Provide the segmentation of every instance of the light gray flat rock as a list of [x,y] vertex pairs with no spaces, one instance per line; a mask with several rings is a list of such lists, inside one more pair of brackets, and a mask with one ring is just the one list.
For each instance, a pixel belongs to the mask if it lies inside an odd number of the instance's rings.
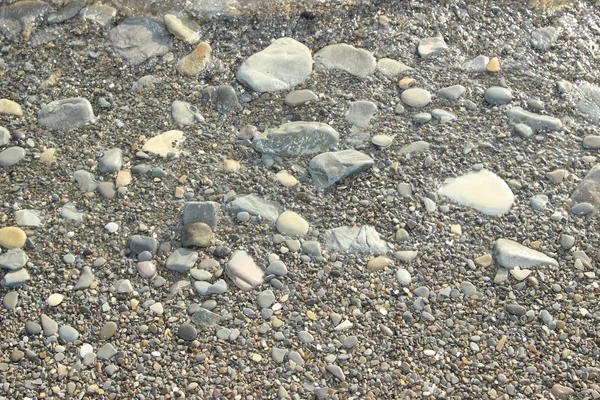
[[150,18],[135,17],[126,19],[110,31],[109,38],[118,53],[132,64],[136,65],[141,63],[152,57],[161,56],[171,50],[171,36],[165,26]]
[[562,129],[563,125],[562,121],[560,119],[545,115],[541,115],[526,111],[520,107],[513,107],[508,112],[509,123],[524,123],[530,126],[535,132],[544,130],[549,131],[558,131]]
[[381,239],[375,228],[368,226],[343,226],[337,228],[331,229],[325,232],[325,244],[327,248],[333,251],[346,251],[357,252],[380,253],[386,253],[390,251],[387,242]]
[[370,168],[374,165],[374,160],[366,154],[353,150],[345,150],[341,151],[323,153],[316,156],[309,162],[309,169],[313,182],[316,187],[323,188],[329,187],[339,181],[364,171]]
[[339,135],[337,131],[327,124],[318,122],[297,121],[283,124],[276,128],[270,129],[262,134],[257,135],[253,141],[253,147],[258,151],[262,153],[276,155],[282,157],[293,157],[301,155],[310,154],[321,153],[338,144],[339,139]]
[[419,41],[418,48],[418,52],[421,57],[425,58],[434,57],[440,54],[445,51],[448,47],[443,37],[439,36],[424,38]]
[[570,198],[573,204],[584,203],[591,203],[597,211],[600,206],[600,164],[595,164],[588,172],[583,179],[579,183],[577,187],[572,194]]
[[79,222],[83,221],[86,217],[86,214],[78,211],[75,205],[71,203],[66,203],[61,209],[61,216],[67,220],[73,222]]
[[403,91],[401,95],[401,100],[409,106],[417,108],[422,108],[428,105],[431,101],[431,93],[425,89],[419,88],[411,88]]
[[198,253],[192,250],[184,248],[178,248],[167,258],[166,263],[166,267],[167,269],[183,273],[187,273],[194,266],[198,259]]
[[24,209],[15,212],[15,219],[18,226],[31,227],[38,227],[43,225],[42,220],[41,214],[39,211],[30,209]]
[[490,60],[488,56],[480,55],[464,63],[462,67],[465,71],[470,72],[487,72],[487,66]]
[[14,271],[24,267],[29,259],[27,253],[20,249],[17,248],[8,250],[6,253],[0,255],[0,268],[2,268]]
[[388,58],[383,58],[377,61],[377,69],[383,74],[390,77],[396,77],[414,69],[406,65],[401,62]]
[[38,112],[38,123],[46,128],[61,131],[66,131],[84,126],[87,123],[94,120],[95,118],[90,102],[84,98],[66,98],[68,99],[57,100],[47,104]]
[[502,105],[506,104],[511,101],[513,97],[512,93],[509,89],[502,87],[496,86],[492,86],[485,91],[484,96],[485,100],[489,103],[495,105]]
[[7,149],[1,152],[0,153],[0,167],[9,167],[14,165],[18,163],[25,158],[26,154],[25,149],[19,146],[15,146]]
[[505,239],[498,239],[495,243],[494,256],[495,260],[503,267],[507,269],[511,269],[517,267],[525,268],[548,265],[554,266],[558,266],[558,263],[555,259],[551,258],[540,252],[529,248],[511,240]]
[[227,210],[232,213],[247,212],[252,215],[257,215],[268,220],[268,221],[275,222],[281,212],[281,207],[275,203],[264,199],[253,194],[248,194],[250,195],[239,196],[225,206]]
[[93,272],[90,267],[86,266],[84,266],[78,280],[76,284],[74,285],[73,290],[76,290],[87,289],[91,284],[94,280],[94,276]]
[[334,69],[342,70],[359,77],[365,77],[374,73],[376,68],[376,61],[372,54],[366,50],[362,49],[358,49],[348,44],[341,43],[326,46],[314,55],[315,69],[320,71]]
[[181,101],[174,101],[171,106],[171,110],[173,119],[178,123],[182,125],[192,125],[201,122],[205,120],[203,116],[200,113],[197,107],[187,102]]
[[462,85],[455,85],[447,87],[438,90],[437,94],[440,96],[452,101],[456,101],[457,100],[466,92],[466,88]]
[[30,275],[25,268],[22,268],[17,270],[6,273],[6,274],[0,283],[2,286],[9,287],[17,287],[23,285],[31,279]]
[[349,109],[346,114],[345,119],[348,122],[360,128],[366,128],[377,110],[376,104],[370,101],[359,100],[351,103]]
[[544,52],[549,50],[555,43],[559,36],[559,30],[553,27],[549,26],[536,29],[532,34],[530,41],[532,47],[540,51]]
[[295,107],[306,103],[312,101],[317,101],[318,99],[316,94],[310,90],[305,89],[303,90],[296,90],[288,93],[285,98],[285,103],[289,106]]

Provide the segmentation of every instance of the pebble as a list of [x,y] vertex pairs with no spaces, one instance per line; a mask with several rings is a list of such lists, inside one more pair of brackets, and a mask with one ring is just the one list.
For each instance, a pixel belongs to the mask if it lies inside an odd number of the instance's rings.
[[502,87],[494,86],[489,88],[485,92],[484,97],[487,102],[494,105],[503,105],[508,103],[513,99],[512,92],[508,89]]
[[226,206],[227,211],[234,213],[245,212],[249,213],[251,215],[256,215],[266,219],[267,220],[274,223],[278,218],[281,211],[281,207],[275,203],[264,199],[251,193],[250,195],[238,196],[233,201],[229,202]]
[[420,56],[424,58],[434,57],[449,49],[443,37],[439,36],[435,36],[433,37],[425,38],[420,40],[418,46],[418,52]]
[[235,250],[227,264],[226,273],[238,288],[248,291],[262,284],[264,277],[264,273],[256,264],[252,258],[245,251],[239,250]]
[[487,67],[490,61],[489,57],[483,55],[479,55],[463,64],[463,69],[468,72],[487,72]]
[[377,110],[376,104],[370,101],[360,100],[362,101],[356,101],[351,103],[349,109],[346,114],[345,119],[348,122],[360,128],[366,128],[369,124],[374,115]]
[[561,234],[560,237],[560,243],[562,248],[566,250],[568,250],[573,247],[575,242],[575,238],[573,236],[566,234]]
[[122,150],[117,148],[111,149],[105,152],[98,162],[98,168],[101,173],[112,173],[117,172],[121,169],[122,165]]
[[51,307],[55,307],[62,303],[64,297],[63,295],[58,293],[54,293],[47,298],[46,303]]
[[339,69],[359,77],[365,77],[374,73],[377,65],[375,59],[371,53],[363,49],[358,49],[350,45],[342,43],[325,46],[314,55],[315,70],[320,71],[334,69]]
[[537,29],[532,33],[530,41],[532,47],[540,51],[547,51],[551,48],[558,38],[559,32],[556,28],[552,27],[543,27]]
[[197,107],[187,102],[177,100],[172,102],[171,107],[171,114],[175,122],[182,125],[193,125],[200,122],[203,122],[205,119],[199,111]]
[[115,356],[118,352],[116,348],[110,343],[106,343],[101,347],[97,353],[97,358],[100,360],[107,360]]
[[13,248],[5,253],[0,255],[0,268],[3,268],[14,271],[24,267],[29,259],[27,253],[22,250],[18,248]]
[[371,143],[381,148],[386,148],[390,147],[393,142],[394,138],[393,136],[385,135],[376,135],[372,137]]
[[84,266],[77,282],[72,289],[75,290],[85,289],[89,288],[94,280],[94,276],[93,272],[90,267],[86,266]]
[[200,41],[200,26],[192,20],[183,16],[174,14],[164,14],[163,20],[167,29],[177,38],[189,44],[194,44]]
[[529,112],[524,110],[520,107],[513,107],[507,113],[510,123],[524,123],[531,127],[534,132],[543,131],[558,131],[562,129],[563,125],[562,120],[546,115],[542,115]]
[[334,146],[339,142],[339,133],[329,125],[325,123],[317,122],[296,121],[283,124],[276,128],[267,130],[264,134],[256,136],[252,143],[254,149],[264,154],[268,154],[283,157],[294,157],[307,154],[321,153]]
[[288,93],[285,98],[284,101],[288,106],[295,107],[311,102],[319,100],[316,94],[310,90],[306,89],[302,90],[295,90]]
[[372,259],[367,262],[367,269],[372,272],[379,271],[384,269],[389,266],[393,263],[391,259],[388,258],[383,256],[379,256]]
[[[166,261],[166,268],[170,270],[176,271],[182,273],[187,273],[192,268],[193,268],[199,257],[199,253],[185,248],[178,248],[170,254]],[[182,236],[182,244],[186,245],[187,240],[185,244]],[[207,224],[202,224],[204,225],[208,228]]]
[[157,269],[155,264],[149,261],[143,261],[137,263],[137,269],[139,274],[142,278],[149,279],[155,276],[157,271]]
[[19,293],[16,291],[11,291],[7,293],[6,294],[3,299],[3,305],[6,310],[12,310],[16,308],[18,303]]
[[153,19],[140,17],[125,18],[119,25],[109,31],[109,38],[118,54],[134,65],[140,64],[152,57],[161,56],[165,54],[171,50],[171,37],[168,30],[161,24]]
[[279,348],[275,347],[274,346],[271,350],[271,356],[276,363],[283,363],[285,358],[288,354],[290,352],[286,349]]
[[212,48],[207,42],[201,42],[192,52],[180,59],[176,66],[179,73],[186,76],[196,76],[206,69],[212,60]]
[[498,72],[500,69],[500,63],[498,58],[496,57],[492,57],[486,66],[486,70],[493,73]]
[[[583,147],[587,149],[600,149],[600,135],[589,135],[584,138],[584,139],[582,143]],[[0,158],[2,155],[2,153],[0,153]]]
[[95,119],[91,104],[86,98],[68,98],[51,102],[42,107],[38,114],[38,123],[44,127],[52,130],[67,131],[81,127]]
[[259,294],[257,299],[258,305],[262,308],[268,308],[273,304],[275,300],[275,296],[273,292],[270,290],[266,290],[260,293]]
[[20,248],[24,246],[26,242],[27,238],[25,232],[21,229],[17,227],[5,227],[0,229],[0,246],[1,246],[7,249],[11,249]]
[[276,175],[276,179],[284,186],[289,188],[294,186],[298,184],[298,179],[297,179],[291,174],[286,170],[280,170]]
[[567,398],[575,394],[575,392],[572,388],[558,384],[554,384],[551,390],[551,393],[555,396],[559,398]]
[[409,271],[405,269],[398,269],[396,273],[396,280],[403,286],[408,286],[412,283],[412,279],[411,275]]
[[309,225],[307,221],[295,212],[291,211],[282,212],[276,222],[276,227],[279,232],[284,234],[298,236],[303,236],[307,234],[309,229]]
[[10,167],[18,163],[25,158],[26,154],[25,150],[21,147],[15,146],[16,147],[11,147],[1,152],[0,153],[0,167]]
[[530,267],[547,265],[558,266],[558,262],[542,253],[529,248],[511,240],[505,239],[497,239],[495,243],[494,255],[499,264],[503,267],[509,269],[517,267]]
[[104,324],[100,331],[98,335],[99,339],[104,340],[106,340],[110,338],[115,334],[117,330],[117,326],[115,322],[111,321],[108,321],[108,322]]
[[187,341],[191,341],[196,339],[197,335],[197,331],[195,327],[192,325],[188,323],[183,323],[185,324],[180,325],[177,331],[178,336],[182,339]]
[[183,132],[179,130],[170,130],[149,139],[142,148],[142,151],[160,156],[164,158],[171,154],[179,155],[179,151],[178,148],[185,139],[185,136]]
[[15,287],[22,286],[32,278],[25,268],[20,269],[15,271],[11,271],[5,274],[4,277],[0,283],[2,286],[11,287]]
[[417,258],[419,252],[415,251],[398,251],[394,253],[394,257],[400,261],[406,263],[408,263],[412,261]]
[[23,116],[23,114],[22,107],[17,103],[11,100],[7,99],[0,99],[0,114],[9,115],[20,116],[18,117]]
[[79,332],[74,328],[68,325],[62,325],[58,331],[60,338],[66,342],[71,343],[76,341],[79,337]]
[[518,316],[522,316],[526,314],[527,310],[522,306],[517,304],[507,304],[505,307],[506,311],[510,314]]
[[345,381],[345,375],[340,367],[336,365],[330,364],[328,364],[326,368],[328,372],[329,372],[333,375],[339,380],[341,381]]
[[211,244],[213,235],[212,230],[209,225],[201,222],[195,222],[184,226],[181,231],[181,242],[182,246],[187,247],[207,247]]
[[298,332],[298,338],[301,343],[309,344],[313,342],[314,342],[315,339],[314,336],[307,331],[302,331]]
[[406,65],[401,62],[388,58],[382,58],[377,61],[377,68],[383,75],[391,77],[396,77],[413,70],[414,69]]
[[431,101],[431,93],[425,89],[419,88],[411,88],[403,91],[401,95],[401,100],[407,105],[416,108],[422,108],[428,105]]
[[369,156],[355,150],[343,150],[334,152],[326,152],[318,155],[311,159],[309,163],[309,171],[314,185],[319,188],[327,188],[342,180],[371,168],[374,164],[374,160]]
[[437,94],[440,96],[452,101],[456,101],[457,100],[466,92],[466,88],[464,86],[460,85],[454,85],[438,90]]

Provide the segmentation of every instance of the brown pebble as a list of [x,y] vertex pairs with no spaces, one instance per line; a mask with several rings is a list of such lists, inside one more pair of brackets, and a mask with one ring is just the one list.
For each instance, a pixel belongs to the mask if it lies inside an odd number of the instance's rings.
[[499,61],[497,57],[493,57],[488,63],[486,67],[487,71],[490,72],[495,72],[499,71],[500,67],[500,65]]

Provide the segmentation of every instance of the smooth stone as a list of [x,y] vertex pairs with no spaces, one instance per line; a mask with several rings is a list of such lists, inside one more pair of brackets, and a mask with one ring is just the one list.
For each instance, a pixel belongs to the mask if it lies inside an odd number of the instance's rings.
[[93,272],[91,268],[87,266],[84,266],[78,280],[76,284],[74,285],[73,290],[78,290],[85,289],[89,288],[92,283],[94,280],[94,276]]
[[49,103],[42,107],[38,114],[38,123],[44,127],[53,130],[66,131],[84,126],[88,122],[94,121],[95,117],[91,104],[86,98],[67,98],[66,99],[58,100]]
[[55,307],[62,303],[64,297],[62,294],[58,293],[53,293],[47,298],[46,303],[51,307]]
[[574,92],[575,110],[585,118],[595,124],[600,124],[600,86],[584,81],[579,81],[576,86],[577,90]]
[[146,75],[142,77],[133,85],[132,89],[134,92],[141,93],[156,91],[156,87],[161,81],[160,77],[153,75]]
[[138,273],[142,278],[149,279],[155,276],[157,271],[156,265],[153,263],[149,261],[143,261],[137,263],[137,269]]
[[[589,135],[584,138],[582,144],[585,149],[600,149],[600,135]],[[2,156],[1,152],[0,154],[0,158]]]
[[317,155],[309,162],[309,170],[314,185],[319,188],[326,188],[332,186],[337,182],[367,170],[374,165],[374,160],[366,154],[353,150],[344,150],[335,152],[328,152]]
[[477,294],[477,289],[475,285],[468,281],[462,281],[459,288],[462,293],[466,296],[473,296]]
[[83,9],[80,14],[83,19],[87,21],[91,21],[105,27],[113,25],[114,20],[117,14],[117,9],[113,7],[103,4],[99,3],[95,3]]
[[399,151],[400,154],[405,154],[403,155],[409,154],[420,153],[429,150],[430,146],[429,142],[423,141],[416,141],[403,146]]
[[86,343],[82,345],[79,351],[79,354],[80,358],[84,358],[86,355],[94,352],[93,346],[90,344]]
[[388,243],[382,240],[374,227],[363,225],[365,226],[344,226],[331,229],[326,231],[324,237],[327,248],[333,251],[345,251],[356,252],[379,253],[385,254],[389,252]]
[[394,138],[393,136],[383,135],[376,135],[372,138],[371,143],[381,148],[388,148],[393,142]]
[[157,315],[162,315],[164,312],[164,308],[162,304],[163,303],[158,302],[153,304],[148,309]]
[[78,170],[73,173],[73,178],[77,183],[81,192],[92,192],[96,190],[98,186],[98,183],[95,178],[90,172],[83,170]]
[[371,53],[363,49],[358,49],[350,45],[342,43],[325,46],[314,55],[315,70],[320,71],[335,69],[339,69],[359,77],[365,77],[374,73],[376,68],[376,60]]
[[226,292],[228,288],[228,286],[225,280],[221,279],[218,279],[214,284],[210,285],[210,286],[207,291],[207,294],[222,294]]
[[518,316],[522,316],[526,314],[527,310],[522,306],[517,304],[511,304],[506,304],[505,307],[506,311],[510,314]]
[[178,14],[165,14],[163,18],[166,27],[173,36],[189,44],[194,44],[200,41],[200,25],[190,19]]
[[573,246],[575,242],[575,237],[565,234],[561,234],[560,237],[560,242],[561,246],[563,249],[568,250],[573,247]]
[[232,213],[246,212],[252,215],[259,216],[271,222],[275,222],[278,218],[281,211],[281,207],[275,203],[264,199],[253,194],[248,194],[250,195],[239,196],[225,206],[227,210]]
[[123,280],[119,280],[115,283],[114,287],[117,293],[122,294],[129,294],[133,292],[134,290],[130,280],[128,279],[121,279]]
[[425,89],[419,88],[411,88],[403,91],[401,95],[401,100],[407,105],[416,108],[422,108],[428,105],[431,101],[431,93]]
[[499,239],[495,241],[494,259],[503,267],[509,269],[515,268],[516,266],[523,268],[541,266],[545,265],[558,266],[558,262],[554,259],[549,257],[542,253],[529,248],[511,240],[505,239]]
[[343,342],[343,346],[346,348],[352,348],[358,344],[358,339],[356,336],[352,335],[345,338]]
[[248,291],[262,284],[264,279],[264,273],[256,264],[252,258],[244,251],[240,250],[236,250],[232,255],[226,266],[225,271],[227,275],[234,283],[240,289]]
[[313,240],[311,241],[304,241],[301,246],[303,252],[309,255],[314,257],[318,257],[322,256],[322,252],[320,244],[318,241]]
[[529,126],[523,123],[516,123],[518,124],[514,124],[514,129],[517,134],[522,138],[524,139],[528,139],[534,135],[534,133],[533,129]]
[[277,260],[269,264],[269,265],[265,271],[264,270],[265,275],[286,276],[288,272],[288,270],[285,264],[281,261]]
[[571,211],[574,215],[583,216],[591,213],[594,209],[594,205],[590,203],[586,202],[581,202],[583,203],[578,203],[573,206],[571,210]]
[[270,92],[288,90],[302,83],[311,76],[313,62],[310,50],[303,44],[291,38],[284,37],[274,41],[265,49],[251,56],[243,62],[236,73],[236,77],[239,82],[257,92]]
[[563,125],[562,121],[560,119],[544,115],[537,114],[526,111],[520,107],[512,107],[507,114],[510,123],[524,123],[532,128],[534,132],[543,131],[558,131],[562,129]]
[[180,325],[177,331],[178,336],[182,339],[188,341],[190,341],[195,340],[198,334],[196,328],[192,325],[188,323],[183,323],[185,324]]
[[226,85],[221,85],[219,86],[208,86],[201,91],[202,99],[210,104],[221,113],[228,114],[240,108],[238,97],[233,87]]
[[103,198],[108,199],[114,199],[116,195],[116,190],[115,186],[113,182],[100,182],[98,185],[98,191]]
[[209,289],[211,286],[210,282],[204,281],[197,281],[193,283],[193,285],[194,289],[201,295],[203,296],[208,294]]
[[395,252],[394,253],[394,258],[395,258],[402,262],[407,263],[408,263],[417,258],[419,252],[415,251],[397,251]]
[[221,321],[221,317],[217,314],[206,309],[202,308],[196,312],[192,316],[192,322],[203,329],[209,329]]
[[97,358],[100,360],[107,360],[113,357],[118,354],[118,352],[116,348],[110,343],[106,343],[101,347],[97,353]]
[[106,340],[110,338],[116,333],[117,329],[118,328],[116,323],[112,321],[109,321],[104,324],[99,333],[98,336],[100,340]]
[[21,116],[23,115],[22,107],[17,103],[11,100],[5,99],[0,99],[0,114],[8,115]]
[[532,272],[531,270],[523,269],[513,269],[509,271],[512,276],[518,281],[521,281],[527,278]]
[[432,119],[432,115],[427,112],[423,112],[425,113],[419,113],[415,114],[412,118],[415,123],[420,124],[425,124],[431,121]]
[[27,253],[22,250],[18,248],[14,248],[9,250],[5,253],[0,256],[0,268],[11,270],[17,270],[24,267],[29,259]]
[[386,257],[382,256],[378,256],[368,261],[366,266],[369,271],[373,272],[382,270],[389,266],[393,264],[392,260]]
[[7,249],[11,249],[20,248],[24,246],[26,242],[27,238],[25,232],[21,229],[17,227],[6,227],[0,229],[0,246],[1,246]]
[[439,120],[441,125],[442,124],[447,123],[455,119],[457,119],[457,115],[449,111],[441,109],[432,109],[431,114],[435,119]]
[[440,54],[445,51],[448,47],[444,40],[443,36],[433,36],[435,37],[424,38],[419,41],[418,48],[418,52],[421,57],[426,58],[430,57],[434,57]]
[[531,207],[536,211],[544,211],[549,201],[549,200],[548,196],[541,194],[540,195],[536,195],[531,198],[530,201]]
[[286,187],[292,187],[298,184],[298,179],[291,174],[287,171],[285,170],[281,170],[283,171],[279,171],[276,175],[276,178],[280,183]]
[[12,139],[12,135],[10,134],[9,130],[3,127],[0,127],[0,147],[2,147],[6,146],[10,143]]
[[3,305],[6,310],[12,310],[16,308],[18,301],[19,293],[16,291],[7,292],[3,299]]
[[41,325],[45,336],[51,336],[57,333],[58,331],[58,324],[50,317],[45,314],[41,314]]
[[502,179],[492,172],[487,170],[483,170],[476,172],[471,172],[453,179],[447,180],[443,187],[438,190],[438,194],[445,196],[458,203],[475,209],[487,215],[494,216],[505,213],[509,211],[514,201],[514,196],[510,188]]
[[74,342],[78,339],[79,335],[79,332],[74,328],[68,325],[65,325],[61,326],[58,332],[60,338],[66,342],[70,343]]
[[513,97],[512,93],[509,89],[502,87],[494,86],[489,88],[485,91],[484,96],[485,100],[490,104],[497,105],[502,105],[506,104],[511,101]]
[[117,53],[134,65],[141,63],[152,57],[161,56],[165,54],[171,50],[171,37],[167,29],[161,24],[150,18],[144,18],[137,17],[124,19],[117,27],[110,30],[109,35],[109,39],[112,43]]
[[437,92],[438,95],[452,101],[456,101],[457,100],[466,92],[466,88],[462,85],[454,85],[452,86],[446,87],[439,90]]
[[377,65],[377,69],[384,75],[390,77],[396,77],[408,71],[412,71],[414,69],[406,65],[401,62],[388,58],[383,58],[378,60]]
[[376,104],[370,101],[359,100],[351,103],[349,109],[346,114],[345,119],[348,122],[360,128],[366,128],[377,110]]
[[158,247],[158,241],[151,237],[139,235],[132,235],[129,239],[128,246],[134,254],[139,254],[145,251],[155,254]]
[[184,133],[179,130],[170,130],[149,139],[142,148],[142,151],[157,155],[164,158],[173,153],[176,157],[180,155],[179,147],[185,139]]
[[288,235],[299,236],[303,236],[307,234],[309,229],[309,225],[307,221],[295,212],[291,211],[284,211],[279,217],[276,222],[276,227],[279,232]]
[[217,338],[223,340],[229,340],[231,334],[231,330],[227,328],[220,328],[216,333]]
[[201,122],[205,120],[203,116],[200,113],[197,107],[189,103],[184,101],[180,101],[176,100],[171,105],[171,110],[172,116],[175,122],[182,125],[192,125]]
[[209,225],[201,222],[193,223],[184,226],[181,231],[181,242],[182,246],[187,247],[206,247],[210,246],[212,239],[213,235],[212,230]]
[[86,214],[78,211],[77,210],[75,205],[71,203],[67,203],[61,208],[61,212],[60,213],[62,217],[69,221],[74,222],[80,222],[86,219]]
[[42,326],[39,324],[35,322],[31,321],[27,321],[25,324],[25,331],[29,334],[35,335],[39,335],[42,331]]
[[570,397],[575,394],[575,392],[572,388],[558,384],[554,384],[552,388],[551,389],[551,393],[555,396],[560,399],[564,399]]
[[25,268],[21,268],[21,269],[13,271],[6,273],[4,277],[0,283],[2,286],[9,287],[18,287],[23,285],[31,279],[30,275]]
[[270,154],[282,157],[293,157],[301,155],[320,153],[338,144],[339,139],[339,135],[337,131],[327,124],[318,122],[295,121],[283,124],[276,128],[270,129],[256,136],[253,141],[253,145],[254,149],[264,154]]
[[220,211],[220,204],[216,202],[211,201],[199,202],[196,201],[192,202],[187,202],[184,204],[183,217],[183,221],[184,225],[200,222],[207,224],[213,231],[217,228],[218,215]]
[[288,354],[290,350],[274,347],[272,347],[271,352],[271,356],[273,360],[277,363],[283,363],[285,358]]
[[405,269],[398,269],[396,273],[396,280],[403,286],[408,286],[412,283],[412,278],[410,272]]
[[275,301],[275,297],[274,293],[270,290],[266,290],[258,294],[257,300],[259,307],[263,308],[267,308],[271,306],[274,302]]
[[298,339],[301,343],[308,344],[312,343],[315,339],[313,335],[310,332],[306,331],[302,331],[298,332]]
[[11,147],[1,152],[0,153],[0,167],[9,167],[14,165],[20,162],[24,157],[25,159],[26,154],[25,150],[21,147],[15,146],[16,147]]
[[98,168],[101,173],[112,173],[117,172],[121,169],[122,165],[122,150],[117,148],[111,149],[105,152],[103,156],[99,159]]
[[487,66],[490,61],[489,57],[482,55],[480,55],[464,63],[462,66],[463,69],[468,72],[487,72]]
[[537,50],[542,51],[548,51],[553,45],[559,37],[559,32],[556,28],[548,26],[549,27],[545,27],[539,28],[532,32],[530,42],[532,47]]
[[326,365],[326,370],[332,374],[334,376],[340,381],[345,381],[345,375],[340,367],[336,365],[330,364]]
[[288,93],[283,101],[289,106],[294,107],[305,104],[312,101],[317,101],[318,99],[316,94],[310,90],[305,89],[303,90],[295,90]]
[[570,198],[573,204],[584,203],[590,203],[596,208],[600,207],[600,164],[595,164],[588,172],[583,179],[579,183]]
[[119,226],[117,223],[111,222],[109,223],[107,223],[104,228],[106,229],[108,233],[112,234],[117,232],[119,228]]
[[43,225],[40,211],[29,209],[23,209],[15,212],[15,220],[18,226],[29,227],[39,227]]

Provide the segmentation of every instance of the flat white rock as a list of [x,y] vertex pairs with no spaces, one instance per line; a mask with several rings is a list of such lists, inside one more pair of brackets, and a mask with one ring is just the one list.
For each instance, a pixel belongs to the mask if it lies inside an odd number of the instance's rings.
[[529,248],[512,240],[504,239],[498,239],[495,243],[494,259],[503,267],[509,269],[520,267],[524,268],[547,265],[558,266],[558,262],[554,259],[538,251]]
[[148,140],[144,145],[142,151],[149,152],[158,155],[162,157],[166,157],[170,153],[178,154],[178,147],[185,139],[184,133],[179,130],[171,130],[163,133]]
[[476,172],[471,172],[456,178],[448,180],[443,187],[438,190],[439,195],[445,196],[458,203],[475,209],[487,215],[493,216],[506,213],[511,207],[514,201],[514,196],[511,190],[505,181],[492,172],[487,170],[483,170]]

